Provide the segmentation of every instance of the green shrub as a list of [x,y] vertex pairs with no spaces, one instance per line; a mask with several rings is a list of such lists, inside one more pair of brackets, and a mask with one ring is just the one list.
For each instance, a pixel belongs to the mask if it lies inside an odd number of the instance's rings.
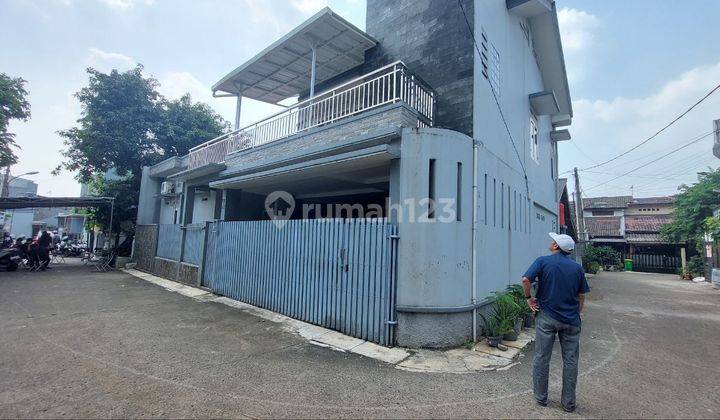
[[508,286],[506,290],[508,294],[512,296],[515,302],[520,308],[520,316],[531,314],[533,312],[528,305],[525,297],[525,293],[522,284],[513,284]]
[[505,292],[501,293],[496,293],[495,300],[488,314],[479,314],[483,322],[483,334],[487,337],[503,335],[512,331],[515,323],[521,316],[522,312],[521,306],[516,303],[514,298],[510,293]]
[[586,273],[595,274],[597,274],[600,270],[602,268],[600,264],[596,262],[589,262],[591,263],[584,264]]
[[596,267],[613,266],[621,266],[621,254],[612,248],[607,246],[599,246],[587,245],[582,256],[584,269],[588,272],[593,274],[600,270]]
[[690,258],[687,264],[686,271],[691,273],[695,277],[704,276],[705,268],[705,259],[701,256],[697,255]]

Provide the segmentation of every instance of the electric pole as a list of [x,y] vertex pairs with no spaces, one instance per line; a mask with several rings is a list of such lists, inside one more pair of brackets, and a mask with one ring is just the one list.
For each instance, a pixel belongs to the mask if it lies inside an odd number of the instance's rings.
[[10,167],[9,165],[5,168],[2,185],[0,188],[0,197],[6,197],[8,196],[10,173]]
[[578,169],[575,167],[573,171],[575,179],[575,205],[576,217],[578,228],[578,239],[583,242],[588,240],[586,231],[585,226],[583,210],[582,196],[580,186],[579,176],[578,173]]

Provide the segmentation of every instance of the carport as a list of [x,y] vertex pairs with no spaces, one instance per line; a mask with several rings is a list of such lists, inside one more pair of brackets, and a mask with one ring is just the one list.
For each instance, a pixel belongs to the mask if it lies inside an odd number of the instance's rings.
[[114,204],[115,198],[111,197],[56,197],[30,196],[28,197],[0,197],[0,209],[7,210],[30,208],[74,207],[86,208],[91,207],[110,206],[110,236],[112,236],[112,226],[114,211]]

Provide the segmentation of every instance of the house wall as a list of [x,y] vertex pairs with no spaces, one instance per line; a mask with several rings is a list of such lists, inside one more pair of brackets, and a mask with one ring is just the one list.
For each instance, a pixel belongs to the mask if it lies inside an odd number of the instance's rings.
[[[365,73],[397,60],[402,60],[411,72],[421,77],[436,93],[435,127],[453,129],[471,136],[473,131],[472,117],[473,105],[473,44],[466,22],[456,1],[418,0],[367,0],[366,32],[378,41],[380,45],[366,52]],[[462,0],[472,26],[473,0]]]
[[193,207],[191,223],[199,223],[216,219],[215,215],[216,207],[216,202],[217,192],[214,190],[206,191],[208,190],[201,190],[199,191],[195,191],[193,202]]
[[625,211],[625,215],[651,216],[656,215],[663,215],[672,214],[673,210],[672,204],[645,204],[641,205],[629,205]]
[[[173,224],[178,222],[181,212],[181,203],[182,201],[180,195],[175,197],[160,198],[159,220],[158,224]],[[176,217],[176,211],[177,213],[177,220]]]
[[[397,193],[391,200],[402,205],[403,213],[394,217],[399,233],[397,293],[398,326],[397,331],[398,344],[404,346],[442,347],[461,344],[471,338],[471,313],[467,308],[471,303],[472,159],[472,139],[455,131],[436,129],[404,129],[402,135],[399,169],[391,172],[391,194]],[[423,218],[428,209],[426,199],[430,195],[430,159],[434,159],[434,187],[437,201],[434,219]],[[445,199],[448,203],[450,212],[445,211]],[[460,208],[460,220],[457,220],[456,210]],[[457,206],[458,186],[460,193],[460,202]],[[395,181],[397,177],[397,189],[392,187]],[[458,177],[458,162],[460,165],[460,177]]]
[[[33,232],[32,225],[33,223],[34,213],[32,209],[14,209],[6,212],[5,229],[14,237],[22,236],[27,237],[31,237]],[[10,215],[9,219],[6,217]]]
[[[624,215],[627,214],[625,209],[612,209],[613,213],[612,214],[604,215],[593,215],[593,210],[584,210],[583,213],[584,217],[619,217]],[[601,211],[612,210],[610,209],[598,209],[595,211],[599,210]]]
[[142,171],[139,198],[139,202],[137,216],[137,224],[144,225],[158,223],[160,216],[160,206],[161,200],[158,199],[160,192],[161,184],[161,180],[150,176],[151,167],[143,167]]
[[497,50],[499,57],[500,78],[497,99],[514,142],[514,146],[508,135],[488,80],[482,73],[482,65],[479,55],[475,52],[473,120],[473,136],[480,145],[478,150],[479,220],[477,236],[478,246],[478,298],[488,297],[493,291],[504,289],[508,284],[517,282],[533,259],[546,253],[549,242],[548,232],[557,230],[557,170],[550,170],[557,165],[556,145],[550,140],[551,122],[549,116],[537,116],[539,155],[537,162],[530,156],[530,114],[529,94],[544,90],[543,80],[532,49],[521,26],[525,19],[508,13],[505,1],[475,0],[475,38],[480,42],[483,30],[487,37],[489,48]]

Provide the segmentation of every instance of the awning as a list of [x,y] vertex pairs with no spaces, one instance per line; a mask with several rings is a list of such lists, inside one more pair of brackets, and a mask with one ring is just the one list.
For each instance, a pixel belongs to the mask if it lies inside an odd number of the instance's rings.
[[517,3],[541,3],[549,6],[552,10],[529,17],[533,36],[533,45],[543,80],[545,89],[554,92],[559,110],[558,112],[567,116],[557,121],[563,121],[563,125],[567,125],[568,121],[573,115],[572,104],[570,96],[565,63],[556,12],[554,12],[555,4],[544,1],[517,1]]
[[112,205],[115,199],[111,197],[53,197],[33,196],[31,197],[4,197],[0,198],[0,209],[5,209],[38,208],[61,207],[96,207],[104,205]]
[[364,52],[378,43],[374,39],[326,7],[321,11],[223,78],[213,86],[213,92],[220,91],[271,103],[277,103],[285,99],[307,91],[310,85],[311,75],[312,45],[316,47],[316,71],[315,82],[320,83],[364,63]]

